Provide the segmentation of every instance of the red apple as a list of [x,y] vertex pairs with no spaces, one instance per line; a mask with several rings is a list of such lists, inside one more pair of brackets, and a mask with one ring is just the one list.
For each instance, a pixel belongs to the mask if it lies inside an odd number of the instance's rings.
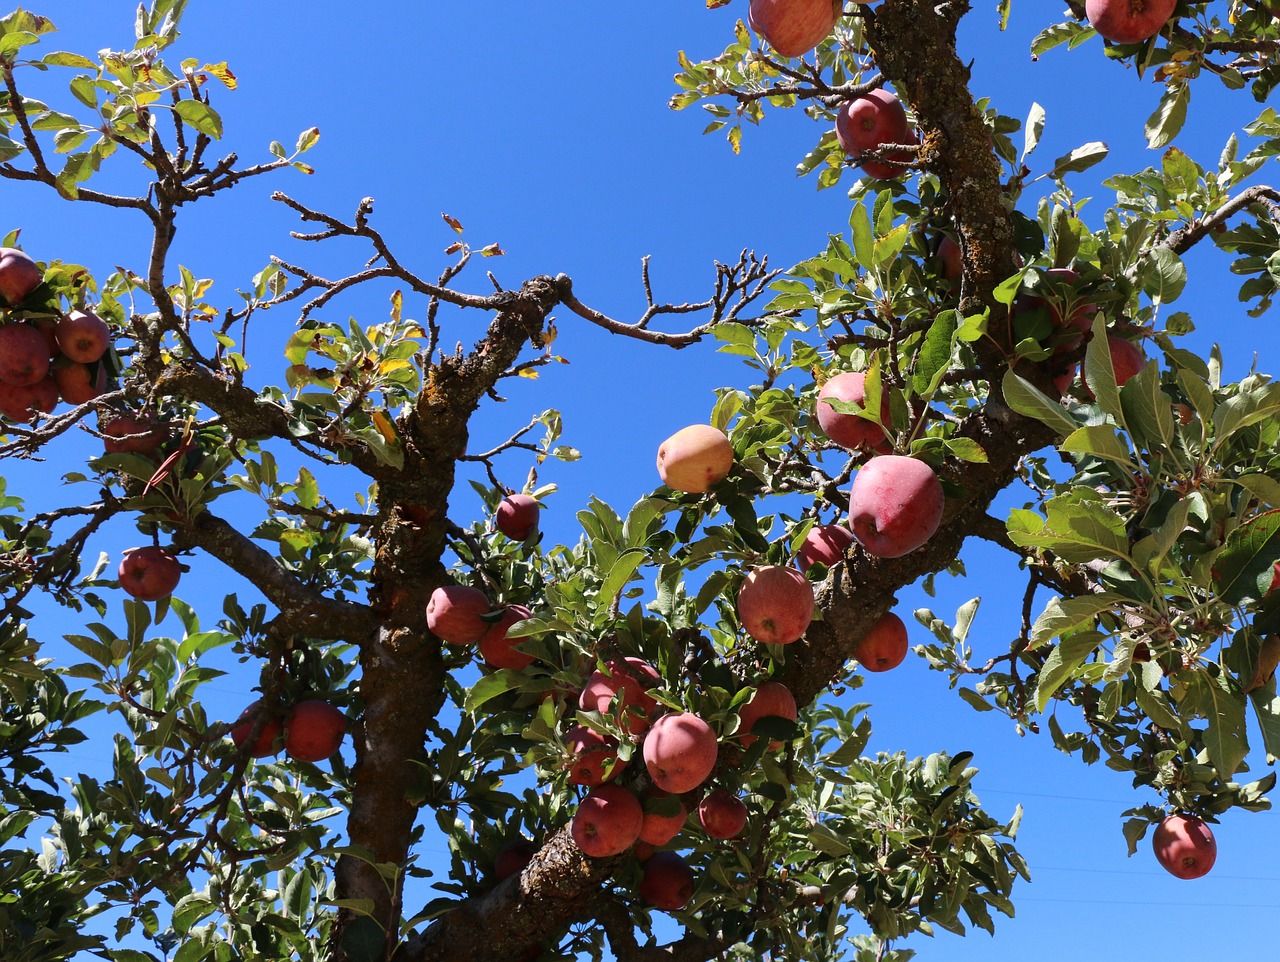
[[718,754],[716,734],[706,722],[692,713],[683,712],[664,715],[656,721],[646,735],[643,744],[643,757],[651,779],[656,786],[671,793],[680,794],[693,790],[704,782],[714,768]]
[[785,645],[793,643],[803,636],[813,618],[815,602],[812,586],[802,573],[791,567],[773,565],[757,567],[747,574],[737,595],[737,613],[744,630],[759,642]]
[[644,863],[643,875],[637,891],[646,902],[663,911],[673,911],[681,909],[691,900],[694,890],[694,877],[692,871],[681,855],[674,852],[657,852]]
[[738,836],[746,826],[748,818],[747,806],[738,797],[723,789],[715,789],[703,797],[698,809],[699,820],[704,830],[713,838],[725,840]]
[[40,413],[50,414],[56,407],[59,400],[59,391],[56,383],[52,376],[47,376],[33,385],[17,386],[0,382],[0,412],[7,420],[17,423],[32,423]]
[[481,618],[493,608],[483,591],[473,587],[454,584],[438,587],[432,592],[425,610],[427,626],[430,631],[443,641],[455,645],[466,645],[478,642],[491,626]]
[[[743,748],[750,748],[757,740],[755,735],[750,734],[757,721],[766,717],[781,717],[793,722],[797,719],[798,711],[794,697],[788,688],[780,682],[768,681],[758,686],[752,695],[738,710],[739,723],[738,731]],[[771,741],[770,750],[777,751],[783,743],[776,741]]]
[[0,326],[0,381],[13,386],[31,386],[42,380],[48,374],[50,365],[45,338],[38,328],[30,324],[19,322],[14,322]]
[[1086,0],[1085,11],[1091,25],[1105,40],[1118,44],[1126,44],[1142,42],[1158,34],[1172,16],[1177,0]]
[[28,297],[43,281],[43,273],[29,255],[18,249],[5,247],[0,249],[0,295],[9,307],[17,305]]
[[801,571],[807,572],[813,563],[820,563],[829,567],[844,559],[847,550],[856,543],[852,531],[844,525],[836,524],[816,525],[810,529],[796,555],[796,562]]
[[654,667],[638,658],[627,657],[624,662],[609,661],[605,670],[597,670],[591,675],[579,696],[579,707],[584,711],[596,711],[607,715],[613,705],[624,731],[631,735],[639,735],[647,729],[659,703],[647,693],[647,689],[657,685],[662,678]]
[[[1127,339],[1114,335],[1108,335],[1107,342],[1117,387],[1122,386],[1145,367],[1147,360],[1141,349]],[[1094,397],[1093,392],[1089,385],[1086,371],[1084,386],[1089,396]]]
[[99,430],[104,436],[104,448],[107,453],[136,453],[151,457],[156,454],[169,438],[169,428],[150,415],[125,414],[116,416],[104,424],[100,422]]
[[826,400],[833,400],[865,405],[865,372],[844,372],[828,379],[819,391],[815,412],[820,428],[835,443],[851,451],[884,445],[887,440],[883,426],[891,426],[890,408],[888,394],[882,392],[878,423],[855,414],[837,412]]
[[107,390],[108,384],[105,367],[100,365],[95,369],[84,363],[62,358],[54,362],[52,369],[52,376],[64,400],[73,405],[79,405],[99,396]]
[[496,881],[500,882],[511,876],[519,873],[527,866],[538,850],[536,845],[528,839],[521,838],[499,849],[494,861],[494,876]]
[[499,531],[512,540],[522,541],[528,538],[537,528],[539,515],[539,504],[533,497],[523,494],[507,495],[500,503],[496,511],[495,524]]
[[624,852],[637,841],[643,821],[643,811],[638,799],[630,790],[615,784],[606,784],[595,788],[583,799],[571,822],[571,834],[579,849],[590,857],[606,857]]
[[676,490],[688,493],[703,493],[728,476],[733,464],[733,450],[727,436],[711,425],[697,424],[683,428],[662,442],[657,453],[657,469],[663,483]]
[[565,735],[565,745],[569,756],[567,762],[569,783],[593,787],[611,781],[625,768],[626,762],[618,757],[616,740],[582,725],[576,725]]
[[683,828],[687,818],[687,812],[681,800],[675,795],[655,786],[651,786],[645,794],[643,802],[644,814],[643,823],[639,837],[643,842],[655,846],[662,846],[671,841]]
[[531,616],[531,612],[528,608],[518,605],[506,606],[500,619],[489,626],[479,642],[479,650],[487,665],[494,669],[506,668],[521,671],[530,666],[535,660],[534,656],[521,651],[516,647],[524,640],[519,638],[508,638],[508,631],[515,625]]
[[941,268],[941,274],[944,279],[954,282],[961,280],[963,270],[963,261],[961,247],[950,234],[945,234],[940,242],[937,251],[937,255]]
[[850,493],[850,524],[856,538],[870,555],[892,558],[900,557],[920,547],[935,533],[941,521],[946,497],[933,468],[918,459],[896,455],[882,455],[873,458],[857,472]]
[[780,54],[786,57],[799,57],[813,48],[832,33],[839,17],[840,3],[832,0],[751,0],[748,15],[750,28],[761,36]]
[[181,564],[175,555],[165,548],[153,545],[126,550],[118,569],[118,579],[121,588],[136,599],[148,602],[156,601],[169,595],[176,589],[182,573]]
[[845,153],[869,175],[881,179],[891,179],[901,176],[906,169],[900,165],[914,159],[910,151],[893,151],[886,160],[864,159],[866,151],[876,151],[887,145],[905,145],[913,142],[904,107],[893,93],[883,88],[878,88],[863,96],[841,104],[836,108],[836,133],[838,142]]
[[866,671],[875,672],[887,671],[900,665],[904,660],[909,648],[907,629],[901,618],[892,612],[887,612],[868,631],[857,644],[854,651],[854,656]]
[[297,703],[284,719],[284,748],[289,757],[295,760],[307,762],[316,762],[330,757],[337,751],[345,735],[347,724],[346,716],[338,709],[323,700],[313,699]]
[[1175,815],[1168,816],[1156,827],[1152,839],[1154,852],[1159,864],[1176,877],[1183,879],[1195,879],[1206,875],[1212,868],[1216,860],[1216,841],[1208,825],[1201,819],[1193,815]]
[[[248,753],[251,757],[258,758],[274,755],[278,750],[277,743],[282,727],[280,719],[273,717],[265,721],[258,736],[250,745]],[[263,707],[261,699],[248,704],[228,733],[236,747],[240,748],[250,736],[256,720]]]
[[62,354],[74,361],[89,363],[99,360],[106,352],[110,344],[110,330],[106,323],[96,314],[87,310],[75,310],[62,317],[57,323],[55,331],[58,346]]

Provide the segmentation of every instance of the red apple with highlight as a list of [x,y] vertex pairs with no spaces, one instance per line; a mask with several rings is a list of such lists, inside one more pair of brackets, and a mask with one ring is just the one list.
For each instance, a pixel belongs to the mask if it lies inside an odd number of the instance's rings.
[[873,672],[887,671],[896,667],[902,663],[909,649],[908,635],[906,625],[900,617],[892,612],[886,612],[860,640],[855,647],[854,656],[866,671]]
[[802,572],[806,572],[815,562],[829,567],[844,559],[846,553],[856,542],[852,532],[848,527],[840,524],[814,525],[808,532],[796,555],[796,563]]
[[829,400],[865,405],[865,372],[843,372],[828,379],[819,391],[815,411],[819,426],[831,441],[851,451],[856,451],[885,445],[887,441],[884,426],[892,425],[888,393],[882,392],[878,423],[856,414],[838,412],[829,404]]
[[104,436],[104,450],[108,453],[135,453],[150,457],[156,455],[170,437],[169,427],[150,415],[123,414],[115,416],[104,424],[100,422],[99,430]]
[[43,282],[43,273],[29,255],[19,249],[4,247],[0,249],[0,295],[8,306],[15,307],[24,300]]
[[868,553],[880,557],[897,558],[916,550],[931,538],[940,524],[945,503],[944,491],[936,474],[930,466],[917,458],[895,455],[882,455],[873,458],[857,471],[850,493],[850,525],[856,538]]
[[916,139],[911,132],[902,103],[892,92],[884,88],[878,88],[863,96],[840,104],[836,109],[836,135],[842,150],[869,175],[881,179],[891,179],[901,176],[906,170],[901,164],[910,162],[913,158],[912,151],[902,150],[891,152],[885,161],[865,157],[867,151],[877,151],[888,145],[908,145]]
[[840,3],[832,0],[751,0],[748,13],[748,22],[752,30],[765,39],[774,50],[785,57],[799,57],[811,50],[833,32],[839,15]]
[[32,423],[40,413],[48,414],[53,412],[60,400],[58,386],[52,376],[48,375],[40,381],[32,385],[17,386],[0,382],[0,412],[7,420],[17,423]]
[[628,656],[623,662],[609,661],[604,669],[593,672],[579,695],[579,707],[584,711],[597,711],[605,715],[615,710],[624,731],[631,735],[639,735],[647,729],[658,706],[658,702],[647,693],[647,689],[656,686],[662,678],[654,667],[638,658]]
[[[280,718],[272,717],[265,720],[257,737],[247,750],[250,757],[259,758],[274,755],[279,749],[277,742],[282,730]],[[263,708],[263,700],[256,700],[246,707],[228,733],[238,749],[250,738],[255,723]]]
[[498,669],[505,668],[521,671],[533,664],[535,657],[516,648],[524,639],[507,637],[509,630],[520,622],[530,617],[532,613],[528,608],[518,605],[508,605],[504,610],[500,619],[489,626],[479,642],[479,650],[485,662],[492,668]]
[[681,712],[664,715],[655,722],[646,735],[643,744],[643,757],[651,779],[656,786],[674,794],[682,794],[698,787],[708,778],[714,768],[718,755],[718,746],[715,732],[703,719],[691,713]]
[[86,310],[74,310],[60,318],[56,325],[55,332],[58,346],[62,354],[74,361],[89,363],[97,361],[105,354],[110,344],[110,330],[106,323],[94,312]]
[[1129,44],[1143,42],[1158,34],[1172,16],[1178,0],[1086,0],[1085,11],[1090,24],[1105,40],[1118,44]]
[[793,643],[803,636],[813,618],[815,602],[812,586],[801,572],[788,566],[770,565],[754,568],[745,578],[737,596],[737,613],[744,630],[758,642],[784,645]]
[[311,699],[299,702],[289,712],[284,721],[284,747],[287,755],[295,760],[307,762],[317,762],[330,757],[338,750],[345,735],[347,724],[346,716],[337,708],[322,700]]
[[539,517],[539,503],[532,497],[525,494],[515,494],[504,497],[497,509],[495,517],[495,525],[500,532],[510,539],[520,541],[527,539],[537,528]]
[[63,399],[68,403],[74,405],[82,404],[106,392],[108,383],[105,367],[100,365],[95,368],[88,364],[60,358],[52,365],[52,376]]
[[1152,839],[1154,852],[1159,864],[1176,877],[1182,879],[1195,879],[1206,875],[1212,868],[1216,860],[1217,847],[1215,838],[1207,823],[1193,815],[1174,814],[1166,817],[1155,829]]
[[733,464],[733,450],[728,438],[722,431],[710,425],[698,424],[685,427],[662,442],[657,453],[657,469],[663,483],[676,490],[688,493],[704,493],[728,476]]
[[[798,714],[797,706],[793,694],[784,684],[772,680],[759,685],[748,700],[738,710],[739,723],[738,732],[743,749],[750,748],[758,738],[750,733],[760,719],[768,717],[784,718],[792,722],[796,721]],[[775,751],[782,747],[782,743],[778,741],[771,741],[770,750]]]
[[643,800],[644,816],[639,838],[645,843],[655,846],[666,845],[684,828],[688,813],[679,797],[656,786],[651,786],[646,792]]
[[13,386],[31,386],[44,379],[49,372],[50,364],[45,337],[37,327],[28,323],[16,322],[0,326],[0,381]]
[[674,852],[656,852],[644,864],[642,878],[638,888],[639,894],[647,903],[663,911],[676,911],[687,905],[694,893],[694,874],[682,856]]
[[715,789],[703,797],[698,809],[699,820],[704,830],[713,838],[725,840],[737,837],[745,828],[748,820],[748,809],[739,797],[723,789]]
[[443,641],[455,645],[466,645],[478,642],[491,626],[482,617],[493,608],[484,591],[469,586],[453,584],[438,587],[432,592],[425,610],[427,626],[430,631]]
[[637,841],[643,822],[643,810],[637,797],[630,790],[615,784],[606,784],[594,788],[581,802],[571,821],[571,834],[577,847],[586,855],[599,858],[619,854],[627,850]]
[[136,599],[147,602],[154,602],[169,595],[176,589],[182,573],[181,564],[175,555],[166,548],[154,545],[135,548],[126,551],[118,569],[118,580],[121,588]]

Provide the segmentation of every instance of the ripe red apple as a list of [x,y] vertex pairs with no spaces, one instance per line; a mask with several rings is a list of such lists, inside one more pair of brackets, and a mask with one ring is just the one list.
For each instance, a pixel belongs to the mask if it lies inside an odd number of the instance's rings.
[[494,669],[507,668],[521,672],[535,661],[534,656],[526,653],[515,647],[524,640],[519,638],[508,638],[508,631],[516,624],[530,617],[532,613],[528,608],[518,605],[510,605],[505,607],[501,618],[489,626],[479,642],[479,650],[487,665]]
[[[793,722],[797,719],[798,711],[794,697],[788,688],[780,682],[768,681],[758,686],[752,695],[738,710],[739,723],[738,732],[743,749],[750,748],[758,738],[750,733],[758,720],[767,717],[781,717]],[[778,741],[771,741],[769,749],[776,752],[783,744]]]
[[1177,0],[1086,0],[1085,8],[1087,17],[1091,25],[1105,40],[1118,44],[1126,44],[1142,42],[1156,35],[1172,16]]
[[176,589],[182,573],[181,564],[175,555],[165,548],[153,545],[126,550],[118,569],[118,579],[121,588],[136,599],[148,602],[156,601],[169,595]]
[[936,532],[943,514],[945,494],[934,470],[922,461],[911,457],[895,455],[882,455],[873,458],[857,471],[850,493],[850,525],[856,538],[868,553],[880,557],[897,558],[919,548]]
[[802,637],[812,620],[815,603],[812,586],[800,571],[787,566],[770,565],[754,568],[745,578],[737,596],[737,614],[743,627],[751,637],[760,642],[787,645]]
[[748,818],[748,809],[740,798],[723,789],[715,789],[703,797],[698,808],[699,821],[707,834],[716,839],[726,840],[738,836],[746,826]]
[[941,268],[942,278],[954,282],[961,280],[963,270],[963,261],[961,248],[957,242],[949,233],[942,237],[937,250],[937,255]]
[[521,838],[499,849],[494,861],[494,873],[495,879],[498,883],[522,871],[529,863],[538,850],[536,845],[528,839]]
[[42,380],[48,374],[50,365],[45,338],[38,328],[30,324],[19,322],[14,322],[0,326],[0,381],[13,386],[31,386]]
[[606,857],[624,852],[637,841],[643,821],[643,810],[637,797],[629,790],[614,783],[595,787],[582,801],[571,822],[571,834],[579,849],[590,857]]
[[1073,328],[1086,335],[1091,331],[1093,316],[1097,309],[1096,305],[1091,299],[1081,296],[1077,290],[1080,278],[1078,272],[1069,268],[1052,268],[1045,273],[1048,290],[1044,301],[1047,305],[1056,329]]
[[59,400],[59,390],[52,376],[47,376],[33,385],[17,386],[0,382],[0,412],[7,420],[17,423],[32,423],[39,413],[50,414],[56,407]]
[[[1107,342],[1117,387],[1121,387],[1131,378],[1141,371],[1146,365],[1146,356],[1133,342],[1115,335],[1108,335]],[[1083,379],[1085,388],[1090,397],[1094,397],[1092,389],[1088,386],[1087,371]]]
[[1193,815],[1175,815],[1167,816],[1156,828],[1152,837],[1154,853],[1160,865],[1176,877],[1183,879],[1201,878],[1211,870],[1216,860],[1216,841],[1208,825],[1201,819]]
[[733,450],[727,436],[711,425],[697,424],[685,427],[662,442],[657,453],[657,469],[663,483],[676,490],[688,493],[703,493],[728,476],[733,464]]
[[[278,750],[277,743],[282,727],[280,719],[273,717],[265,721],[257,738],[251,744],[247,752],[251,757],[258,758],[274,755]],[[250,736],[255,722],[259,714],[263,709],[263,704],[260,699],[251,703],[244,709],[234,725],[230,729],[229,734],[236,747],[240,748]]]
[[838,142],[845,153],[869,175],[881,179],[891,179],[901,176],[905,169],[899,164],[909,162],[913,159],[911,151],[893,151],[886,160],[864,159],[866,151],[876,151],[886,145],[905,145],[913,142],[904,107],[893,93],[883,88],[878,88],[865,95],[837,106],[836,133]]
[[681,800],[675,795],[655,786],[651,786],[645,794],[643,802],[644,814],[643,822],[639,837],[643,842],[655,846],[662,846],[671,841],[684,827],[688,814]]
[[480,617],[491,611],[492,605],[484,592],[474,587],[454,584],[438,587],[432,592],[425,610],[428,629],[443,641],[455,645],[466,645],[478,642],[491,626]]
[[706,722],[693,713],[682,712],[664,715],[656,721],[646,735],[643,744],[643,757],[651,779],[656,786],[671,793],[680,794],[693,790],[704,782],[714,768],[718,754],[716,734]]
[[843,372],[827,380],[819,391],[815,412],[820,428],[836,444],[853,451],[884,445],[887,440],[883,426],[892,426],[888,394],[882,393],[878,423],[855,414],[837,412],[826,400],[833,400],[865,405],[865,372]]
[[17,305],[28,297],[43,281],[43,273],[29,255],[18,249],[5,247],[0,249],[0,295],[8,306],[12,307]]
[[686,906],[694,894],[694,878],[692,870],[681,856],[674,852],[657,852],[644,863],[643,874],[638,889],[640,895],[646,902],[663,911],[676,911]]
[[107,453],[136,453],[151,457],[156,454],[169,438],[169,428],[150,415],[125,414],[116,416],[104,424],[100,423],[99,430],[104,436],[104,448]]
[[582,725],[575,725],[565,735],[565,745],[569,755],[567,762],[569,783],[593,787],[611,781],[625,768],[626,762],[618,757],[616,740]]
[[584,711],[597,711],[608,715],[612,704],[624,731],[631,735],[639,735],[647,729],[658,706],[657,701],[647,693],[647,689],[656,686],[662,679],[655,668],[639,658],[627,657],[623,662],[611,661],[606,664],[606,669],[593,672],[579,696],[579,707]]
[[108,326],[97,314],[87,310],[73,310],[58,321],[55,330],[56,339],[61,353],[73,360],[85,363],[91,363],[100,359],[105,353],[110,344],[110,331]]
[[528,538],[537,527],[539,516],[539,504],[533,497],[523,494],[507,495],[500,503],[496,511],[495,524],[499,531],[512,540],[522,541]]
[[61,358],[52,365],[52,376],[64,400],[73,405],[82,404],[104,393],[108,385],[105,366],[91,368],[88,364]]
[[853,655],[866,671],[875,672],[887,671],[900,665],[904,660],[909,648],[907,629],[901,618],[892,612],[886,612],[858,642]]
[[338,709],[323,700],[313,699],[297,703],[286,716],[284,723],[284,748],[289,757],[299,761],[316,762],[330,757],[337,751],[345,735],[347,724],[346,716]]
[[800,57],[832,33],[839,16],[840,4],[831,0],[751,0],[748,15],[750,28],[761,36],[780,54],[786,57]]

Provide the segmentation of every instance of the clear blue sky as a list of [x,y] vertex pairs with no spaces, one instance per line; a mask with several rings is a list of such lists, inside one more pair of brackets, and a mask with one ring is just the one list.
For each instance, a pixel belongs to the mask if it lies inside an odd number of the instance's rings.
[[[173,56],[228,61],[241,89],[214,95],[229,131],[224,146],[247,162],[266,157],[267,143],[318,125],[322,141],[307,157],[318,173],[256,180],[190,212],[181,224],[175,260],[216,281],[225,302],[276,252],[336,275],[365,251],[307,247],[286,240],[297,219],[267,198],[276,189],[345,217],[365,195],[376,198],[375,224],[423,275],[437,275],[453,237],[439,214],[457,216],[475,246],[498,241],[508,254],[474,267],[459,284],[483,292],[488,268],[508,287],[535,273],[568,273],[580,299],[624,320],[643,310],[639,259],[649,253],[656,295],[674,301],[702,299],[709,289],[711,263],[752,247],[783,267],[820,250],[827,232],[844,231],[850,206],[843,187],[819,193],[793,169],[821,132],[796,111],[772,113],[764,127],[747,129],[741,156],[733,157],[721,135],[700,136],[707,119],[698,108],[675,114],[666,107],[677,49],[699,59],[722,51],[746,0],[712,12],[697,0],[652,4],[390,0],[374,5],[192,0],[181,45]],[[1274,814],[1229,813],[1217,828],[1219,863],[1207,879],[1185,883],[1165,874],[1144,847],[1127,860],[1120,812],[1159,799],[1100,764],[1089,768],[1054,751],[1047,736],[1019,738],[1000,716],[972,712],[914,655],[898,671],[870,678],[857,696],[873,702],[874,750],[976,752],[976,791],[997,818],[1026,807],[1019,844],[1035,880],[1014,890],[1017,920],[997,919],[997,934],[912,940],[923,958],[1156,958],[1175,960],[1248,955],[1272,948],[1261,919],[1278,907],[1280,828]],[[750,383],[750,371],[705,345],[677,353],[611,338],[564,311],[556,350],[572,364],[544,369],[541,381],[511,385],[510,404],[486,408],[474,434],[477,450],[508,436],[535,411],[554,406],[565,414],[565,439],[585,455],[576,465],[547,465],[541,477],[561,486],[542,517],[547,538],[577,540],[575,513],[593,493],[623,509],[657,483],[652,461],[658,443],[677,428],[708,417],[715,386]],[[1160,90],[1104,56],[1100,39],[1030,61],[1028,40],[1059,13],[1060,3],[1017,3],[1009,33],[996,33],[995,0],[981,0],[966,29],[963,54],[974,60],[974,92],[993,97],[1002,113],[1023,119],[1034,99],[1049,113],[1039,164],[1090,140],[1112,146],[1103,174],[1159,162],[1143,145],[1142,125]],[[22,244],[38,258],[80,261],[104,276],[117,263],[139,269],[146,252],[145,222],[4,182],[4,230],[23,226]],[[1262,371],[1280,367],[1273,317],[1247,318],[1223,254],[1195,253],[1191,286],[1177,308],[1190,311],[1199,329],[1188,346],[1223,344],[1230,376],[1244,374],[1257,350]],[[941,582],[938,600],[903,591],[899,611],[926,604],[948,618],[970,596],[984,597],[973,639],[978,653],[996,653],[1017,631],[1019,585],[1012,563],[980,549],[966,555],[972,578]],[[131,46],[134,0],[51,0],[28,7],[53,19],[63,34],[47,48],[86,51]],[[1245,94],[1225,99],[1209,80],[1198,88],[1180,145],[1204,164],[1214,164],[1227,134],[1260,110]],[[78,453],[67,448],[65,458],[15,475],[10,489],[40,504],[39,480],[73,469]],[[229,719],[251,698],[252,676],[231,676],[215,686]],[[343,305],[370,323],[385,317],[385,292]],[[251,340],[263,345],[285,337],[286,315],[267,315]],[[481,316],[457,315],[446,337],[471,343],[481,330]],[[1106,198],[1090,174],[1072,181],[1079,193],[1100,198],[1085,211],[1099,217]],[[218,596],[205,621],[216,621],[223,586],[178,592],[189,600]],[[454,517],[466,521],[480,506],[465,490],[453,503]],[[120,526],[94,547],[116,552],[131,542]],[[507,483],[520,486],[528,464],[507,461]],[[101,770],[84,747],[73,759],[84,771]],[[278,376],[266,351],[255,368],[264,379]]]

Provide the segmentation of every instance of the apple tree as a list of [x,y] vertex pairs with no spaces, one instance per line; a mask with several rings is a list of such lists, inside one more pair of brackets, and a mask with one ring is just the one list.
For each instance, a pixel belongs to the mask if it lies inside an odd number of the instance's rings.
[[[1224,147],[1178,140],[1197,88],[1222,82],[1248,111],[1280,82],[1276,5],[1266,0],[1070,0],[1063,23],[1046,18],[1033,53],[1117,59],[1164,85],[1145,134],[1160,163],[1108,176],[1109,209],[1085,217],[1072,178],[1107,159],[1105,145],[1090,142],[1051,162],[1036,154],[1044,112],[1020,120],[975,97],[955,42],[968,2],[745,0],[722,54],[700,63],[681,55],[672,108],[704,107],[737,152],[786,108],[814,121],[799,166],[822,189],[844,183],[850,211],[807,259],[783,271],[753,252],[719,265],[700,300],[664,301],[644,276],[647,310],[631,319],[579,299],[567,274],[535,276],[508,290],[474,276],[495,247],[473,247],[460,225],[444,259],[392,248],[369,200],[334,213],[280,188],[272,197],[297,215],[301,254],[275,257],[227,300],[172,256],[178,222],[242,182],[303,171],[316,129],[249,162],[218,150],[238,79],[221,54],[170,61],[186,0],[152,0],[138,9],[134,48],[88,55],[58,49],[54,23],[20,8],[0,18],[0,171],[18,219],[24,192],[46,191],[147,224],[150,248],[117,252],[109,275],[21,246],[17,222],[0,251],[0,455],[55,464],[66,444],[90,435],[96,456],[66,477],[62,506],[28,510],[34,492],[9,484],[0,500],[0,725],[0,953],[7,960],[351,960],[909,958],[894,942],[917,932],[991,930],[1029,871],[1013,844],[1018,820],[998,821],[977,803],[971,755],[867,753],[872,718],[856,696],[865,675],[920,656],[968,701],[1088,763],[1101,759],[1164,803],[1134,805],[1122,827],[1132,849],[1150,832],[1161,864],[1185,878],[1213,867],[1212,823],[1231,809],[1263,810],[1276,775],[1246,781],[1251,724],[1269,761],[1280,751],[1280,594],[1280,388],[1264,373],[1224,381],[1222,360],[1180,346],[1194,319],[1175,309],[1192,247],[1211,244],[1235,255],[1240,299],[1265,312],[1280,282],[1280,191],[1253,180],[1280,149],[1280,119],[1268,107]],[[658,471],[630,505],[580,504],[581,539],[554,545],[539,535],[538,465],[572,458],[557,411],[530,412],[527,426],[490,451],[469,444],[471,420],[505,380],[556,362],[554,310],[633,342],[638,356],[675,349],[739,354],[750,371],[655,452]],[[1021,611],[1002,613],[1008,651],[979,662],[967,641],[977,602],[951,614],[892,611],[904,586],[964,572],[969,538],[998,544],[1025,590]],[[258,700],[227,710],[208,690],[229,658],[255,675]],[[61,753],[90,737],[109,743],[113,777],[72,776]],[[396,288],[385,316],[339,320],[338,311],[369,284]],[[99,557],[102,531],[129,528],[138,546],[121,558]],[[252,336],[268,319],[292,323],[281,357]],[[452,506],[466,482],[481,492],[489,514],[465,518]],[[420,847],[445,838],[448,875],[426,868]],[[183,577],[197,563],[226,572],[196,590]],[[70,90],[50,104],[28,92],[52,78]],[[55,638],[50,611],[79,626]]]

